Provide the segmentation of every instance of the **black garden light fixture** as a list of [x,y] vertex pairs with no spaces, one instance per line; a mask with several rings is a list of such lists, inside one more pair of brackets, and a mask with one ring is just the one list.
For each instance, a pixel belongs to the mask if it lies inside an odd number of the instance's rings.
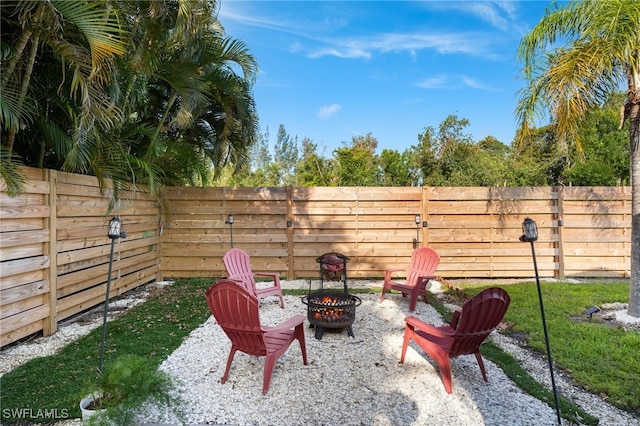
[[224,223],[230,226],[230,240],[231,248],[233,248],[233,231],[234,217],[233,213],[229,213],[227,219]]
[[102,373],[104,354],[106,335],[106,329],[108,310],[110,289],[112,269],[115,241],[120,238],[126,238],[127,234],[121,230],[122,222],[117,215],[110,220],[108,230],[108,236],[111,240],[111,244],[109,264],[105,299],[103,317],[103,321],[101,345],[99,361],[99,372]]
[[593,320],[592,319],[593,314],[594,314],[601,311],[601,310],[598,306],[594,305],[590,307],[583,313],[589,317],[589,321]]
[[416,237],[413,242],[414,249],[420,248],[419,247],[419,232],[421,220],[421,216],[420,214],[416,214],[414,219],[416,226]]
[[538,294],[545,340],[552,387],[553,392],[558,425],[561,425],[561,418],[556,387],[554,377],[552,360],[549,342],[544,309],[541,289],[535,252],[534,243],[538,238],[538,233],[535,221],[528,217],[524,219],[522,226],[523,234],[519,239],[523,242],[530,242],[535,273]]

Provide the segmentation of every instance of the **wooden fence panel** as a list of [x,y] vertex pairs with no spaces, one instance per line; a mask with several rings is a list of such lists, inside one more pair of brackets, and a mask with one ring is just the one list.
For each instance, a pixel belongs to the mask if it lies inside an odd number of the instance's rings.
[[95,177],[38,169],[24,168],[28,179],[24,193],[14,198],[7,195],[3,186],[0,198],[2,215],[0,222],[0,331],[0,347],[37,332],[47,335],[57,331],[57,322],[102,303],[105,299],[111,241],[107,236],[107,227],[112,215],[119,215],[123,222],[123,231],[128,233],[127,239],[117,239],[114,245],[114,258],[110,297],[116,296],[145,283],[160,279],[160,216],[156,202],[142,192],[125,192],[122,203],[107,216],[109,208],[109,188],[102,194]]
[[631,244],[631,188],[591,187],[568,187],[562,189],[563,206],[561,231],[563,236],[564,272],[567,277],[629,277]]
[[295,188],[291,189],[293,233],[292,250],[294,254],[295,265],[293,278],[319,278],[319,268],[316,257],[328,252],[339,252],[349,257],[348,272],[350,278],[378,278],[384,275],[384,269],[398,266],[406,261],[413,251],[416,234],[415,215],[422,212],[422,188],[401,188],[357,187],[315,188]]
[[[287,214],[287,188],[168,188],[166,194],[170,210],[162,236],[162,274],[168,277],[221,277],[225,275],[221,257],[232,245],[245,251],[251,256],[252,268],[256,271],[274,271],[286,274],[288,269],[287,234],[286,218]],[[229,214],[234,214],[234,224],[231,226],[225,223]]]
[[48,294],[50,286],[48,271],[51,265],[49,246],[50,236],[48,225],[50,214],[49,198],[51,186],[47,180],[46,170],[28,169],[26,173],[28,180],[25,190],[24,196],[11,197],[3,190],[0,194],[0,266],[0,347],[44,329],[50,313],[50,307]]
[[557,239],[554,233],[554,219],[557,214],[556,194],[552,188],[487,188],[481,187],[458,188],[434,187],[425,189],[425,216],[428,226],[423,233],[428,244],[441,254],[441,263],[437,272],[444,277],[476,277],[495,278],[532,276],[533,268],[530,244],[520,243],[519,238],[522,234],[522,223],[525,217],[530,216],[536,221],[539,234],[535,247],[540,276],[554,276],[558,266],[557,257]]
[[114,250],[110,290],[110,299],[140,285],[160,278],[160,250],[159,237],[160,229],[159,212],[156,202],[140,191],[124,191],[123,200],[108,215],[110,189],[106,188],[104,194],[100,192],[97,179],[93,177],[59,172],[57,179],[57,198],[56,209],[57,231],[57,269],[58,283],[56,291],[58,307],[57,316],[61,320],[103,302],[105,298],[112,241],[107,235],[108,223],[113,215],[118,215],[123,222],[122,230],[127,233],[127,237],[113,240]]

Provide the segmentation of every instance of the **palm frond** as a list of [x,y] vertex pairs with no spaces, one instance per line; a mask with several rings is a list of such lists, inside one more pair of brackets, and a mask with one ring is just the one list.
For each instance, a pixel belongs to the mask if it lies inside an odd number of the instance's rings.
[[18,195],[24,191],[24,185],[26,184],[27,180],[26,176],[22,170],[22,163],[18,157],[14,153],[10,153],[4,145],[0,145],[0,176],[2,180],[1,184],[5,187],[9,196],[14,197]]

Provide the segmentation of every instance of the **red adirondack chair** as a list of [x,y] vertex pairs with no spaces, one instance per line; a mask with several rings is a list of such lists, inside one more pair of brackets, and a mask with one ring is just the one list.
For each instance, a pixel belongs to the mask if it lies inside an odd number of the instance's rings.
[[[280,284],[279,273],[267,272],[253,272],[251,267],[249,254],[237,248],[232,248],[223,255],[223,262],[229,279],[242,282],[244,286],[254,293],[259,300],[276,294],[280,299],[281,308],[285,307],[282,290]],[[258,287],[256,283],[256,276],[261,276],[273,278],[273,283],[265,287]]]
[[510,298],[507,292],[500,288],[492,287],[484,290],[465,303],[460,310],[454,312],[450,325],[435,327],[415,317],[411,316],[405,318],[406,325],[400,363],[403,363],[409,341],[413,339],[438,365],[446,392],[452,393],[452,385],[450,359],[461,355],[474,354],[485,382],[488,382],[484,365],[479,349],[481,345],[489,335],[498,325],[503,318],[510,303]]
[[[386,291],[395,290],[402,292],[403,297],[410,295],[409,309],[412,313],[414,311],[420,294],[424,296],[426,302],[428,303],[426,289],[428,281],[435,278],[435,271],[440,261],[440,256],[435,250],[429,247],[424,247],[415,250],[412,254],[408,268],[404,268],[386,269],[385,276],[380,302],[384,300]],[[405,272],[406,278],[404,283],[392,280],[392,276],[400,272]]]
[[232,280],[222,279],[213,284],[206,293],[206,299],[213,316],[229,338],[232,344],[225,371],[221,380],[223,384],[227,381],[231,365],[237,350],[252,356],[266,356],[265,361],[262,393],[266,394],[269,388],[272,374],[277,361],[289,347],[294,340],[298,340],[301,349],[304,365],[308,364],[307,360],[306,345],[303,324],[305,319],[304,315],[296,315],[288,320],[274,327],[261,325],[258,308],[259,303],[258,298],[240,283]]

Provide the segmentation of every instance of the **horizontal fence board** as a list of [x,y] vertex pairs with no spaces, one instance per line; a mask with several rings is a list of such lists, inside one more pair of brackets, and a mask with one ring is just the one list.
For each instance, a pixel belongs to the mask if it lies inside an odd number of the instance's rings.
[[37,256],[35,257],[12,260],[10,261],[2,262],[2,267],[0,271],[0,278],[4,279],[5,276],[17,275],[22,273],[45,269],[50,266],[50,260],[48,256]]
[[24,310],[14,315],[2,319],[2,335],[4,335],[21,328],[27,326],[31,323],[43,320],[45,318],[49,315],[49,306],[41,303],[36,307]]
[[14,205],[0,204],[0,215],[5,219],[17,218],[21,219],[25,218],[38,218],[49,217],[50,208],[45,205]]
[[4,332],[4,328],[0,328],[0,347],[13,343],[19,340],[30,336],[43,330],[44,325],[44,321],[42,319],[38,320],[36,315],[36,317],[28,317],[32,322],[27,323],[18,329],[7,332]]
[[38,308],[44,305],[48,305],[48,300],[45,300],[43,293],[38,295],[32,295],[21,299],[15,302],[9,303],[2,307],[2,311],[1,320],[3,321],[8,320],[11,316],[16,315],[29,310]]
[[37,243],[44,243],[49,241],[49,231],[44,229],[36,229],[38,230],[16,231],[2,233],[2,238],[0,238],[0,248],[15,247],[19,247],[19,246]]
[[31,258],[37,256],[44,256],[43,249],[43,244],[34,243],[36,244],[26,244],[18,247],[18,246],[6,248],[0,248],[0,262],[4,261],[21,259],[26,258]]
[[555,199],[558,197],[552,189],[553,188],[543,187],[463,187],[432,187],[428,189],[428,196],[429,200],[461,200],[465,201],[474,200],[508,200],[512,201],[534,199]]
[[5,310],[8,305],[31,297],[44,294],[49,291],[49,284],[47,280],[42,280],[15,287],[0,291],[0,306],[2,306],[2,316],[8,315]]
[[41,218],[9,219],[1,218],[3,219],[0,222],[0,233],[5,234],[3,233],[18,231],[26,231],[31,230],[40,229],[44,228],[44,220]]

